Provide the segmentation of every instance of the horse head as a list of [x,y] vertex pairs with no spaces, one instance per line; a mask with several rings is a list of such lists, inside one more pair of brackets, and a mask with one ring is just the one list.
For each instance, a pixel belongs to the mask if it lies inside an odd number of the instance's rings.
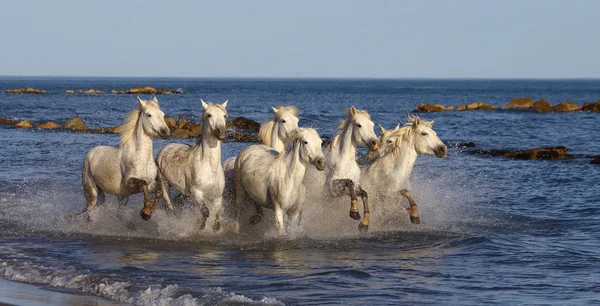
[[348,110],[348,124],[352,124],[352,137],[353,141],[357,144],[362,144],[366,146],[370,151],[374,151],[378,149],[378,139],[374,131],[374,124],[371,120],[370,116],[367,111],[358,110],[353,106]]
[[151,100],[143,100],[139,97],[137,97],[139,104],[139,119],[144,131],[144,133],[151,137],[160,137],[164,139],[168,138],[170,135],[170,130],[166,123],[164,119],[165,115],[161,110],[157,98],[155,97]]
[[326,166],[326,159],[322,150],[322,141],[316,130],[309,128],[299,128],[293,131],[287,141],[293,146],[293,148],[298,150],[301,160],[307,163],[312,164],[320,171],[324,170]]
[[298,109],[294,106],[280,106],[276,108],[275,107],[271,107],[275,114],[275,124],[277,128],[277,134],[279,138],[284,140],[288,138],[291,132],[297,129],[299,120],[298,115]]
[[217,139],[221,141],[225,140],[226,136],[226,129],[227,113],[226,108],[228,100],[221,104],[215,104],[211,102],[206,102],[201,99],[202,107],[203,105],[204,112],[202,120],[203,133],[212,133]]
[[447,156],[447,147],[438,137],[436,132],[432,128],[435,121],[429,121],[421,120],[418,116],[409,118],[409,123],[406,124],[410,127],[410,132],[408,136],[411,138],[411,143],[413,143],[415,151],[419,154],[435,155],[440,158],[443,158]]

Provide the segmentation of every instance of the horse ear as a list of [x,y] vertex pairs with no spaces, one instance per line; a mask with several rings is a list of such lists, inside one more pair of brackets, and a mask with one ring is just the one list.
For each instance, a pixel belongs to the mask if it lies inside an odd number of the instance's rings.
[[397,124],[397,125],[394,130],[396,130],[400,129],[400,124]]
[[278,108],[272,107],[271,108],[275,114],[276,113],[278,112]]
[[147,102],[146,102],[143,100],[138,96],[137,95],[138,102],[140,107],[145,107]]
[[416,117],[413,124],[413,128],[416,128],[420,123],[420,118],[418,117]]
[[353,105],[352,107],[351,105],[350,112],[353,117],[355,115],[357,110],[356,109]]
[[205,101],[202,100],[204,99],[200,99],[204,110],[205,109],[209,106],[208,105]]
[[157,103],[158,103],[158,100],[156,96],[154,96],[152,100],[153,101]]
[[228,101],[227,99],[225,102],[221,104],[223,107],[224,108],[226,108]]
[[379,125],[381,135],[382,134],[386,131],[381,125],[380,123]]
[[431,129],[432,128],[434,124],[434,120],[433,120],[429,122],[428,125]]

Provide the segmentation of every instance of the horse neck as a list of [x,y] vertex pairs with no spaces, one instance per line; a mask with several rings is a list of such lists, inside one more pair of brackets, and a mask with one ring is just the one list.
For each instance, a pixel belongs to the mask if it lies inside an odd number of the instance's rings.
[[130,154],[139,160],[154,159],[153,154],[153,142],[152,137],[148,136],[144,131],[143,127],[140,123],[139,118],[135,130],[135,137],[133,137],[127,142],[123,145],[122,149],[126,154]]
[[298,145],[294,144],[290,150],[284,151],[276,161],[277,165],[276,169],[283,174],[283,179],[292,179],[296,181],[302,181],[305,175],[307,164],[301,160],[300,155],[300,150]]
[[280,153],[284,151],[285,150],[285,146],[284,142],[280,139],[278,131],[279,130],[278,123],[276,123],[273,127],[271,133],[271,141],[270,146]]
[[332,153],[336,155],[336,160],[350,160],[355,162],[356,156],[357,144],[353,140],[352,136],[353,132],[353,126],[351,121],[346,128],[342,132],[339,136],[337,143],[337,147],[333,148]]
[[411,139],[405,139],[396,147],[390,152],[381,157],[382,164],[380,169],[389,173],[394,178],[391,182],[395,182],[400,186],[395,186],[398,188],[404,188],[406,183],[407,183],[413,168],[418,155],[414,148],[414,144]]
[[203,122],[202,127],[202,134],[201,139],[197,147],[196,154],[196,158],[202,160],[208,160],[211,165],[215,166],[221,162],[221,143],[214,134],[207,122]]

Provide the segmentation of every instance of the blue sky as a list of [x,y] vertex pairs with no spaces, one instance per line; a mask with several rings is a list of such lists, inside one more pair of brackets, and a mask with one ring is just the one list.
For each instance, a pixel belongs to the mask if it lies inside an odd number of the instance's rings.
[[589,0],[557,1],[550,0],[490,1],[377,1],[324,0],[320,1],[112,1],[23,1],[1,1],[0,22],[0,75],[106,76],[223,77],[318,77],[417,78],[600,78],[600,1]]

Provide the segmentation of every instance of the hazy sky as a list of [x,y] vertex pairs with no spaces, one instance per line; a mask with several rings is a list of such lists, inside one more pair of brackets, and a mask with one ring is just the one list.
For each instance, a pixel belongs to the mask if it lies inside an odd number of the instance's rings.
[[298,1],[121,1],[8,1],[0,0],[0,75],[133,76],[244,77],[371,77],[394,78],[472,78],[483,77],[502,78],[521,77],[525,78],[600,77],[600,1],[591,0],[441,1],[349,1],[342,0]]

